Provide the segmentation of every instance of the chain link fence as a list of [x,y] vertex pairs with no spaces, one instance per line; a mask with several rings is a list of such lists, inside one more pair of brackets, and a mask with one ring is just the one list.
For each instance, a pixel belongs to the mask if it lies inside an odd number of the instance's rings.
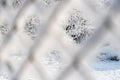
[[120,0],[0,0],[0,80],[97,80],[97,77],[95,77],[91,70],[90,65],[87,64],[87,59],[95,57],[97,54],[99,46],[103,45],[105,41],[111,37],[115,45],[119,48],[119,35],[120,37],[119,30],[119,11],[119,7]]

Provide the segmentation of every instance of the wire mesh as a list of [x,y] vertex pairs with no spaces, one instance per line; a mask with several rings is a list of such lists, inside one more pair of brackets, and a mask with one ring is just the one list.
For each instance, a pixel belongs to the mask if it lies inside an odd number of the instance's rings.
[[98,80],[91,72],[90,66],[85,65],[85,59],[98,54],[93,52],[96,51],[96,48],[103,44],[109,34],[113,35],[117,41],[115,45],[119,47],[119,6],[120,0],[0,0],[0,56],[0,80]]

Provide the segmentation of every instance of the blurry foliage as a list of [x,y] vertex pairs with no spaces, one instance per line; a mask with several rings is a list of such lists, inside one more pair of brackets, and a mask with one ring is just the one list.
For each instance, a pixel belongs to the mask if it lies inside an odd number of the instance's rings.
[[53,5],[59,1],[62,1],[60,0],[44,0],[42,1],[46,4],[45,5],[49,6]]
[[108,58],[108,60],[115,61],[119,61],[120,60],[118,56],[110,56],[112,57]]
[[24,0],[13,0],[12,4],[13,8],[18,8],[22,6],[23,6]]
[[39,33],[40,21],[39,17],[33,16],[32,16],[26,21],[25,25],[24,30],[25,28],[25,31],[27,34],[28,35],[33,39],[36,38],[37,34]]
[[97,55],[97,60],[100,61],[119,61],[120,60],[119,51],[114,47],[113,46],[111,43],[107,43],[103,45],[102,48],[103,48],[100,53],[101,54]]
[[8,32],[8,30],[7,25],[0,25],[0,32],[2,35],[6,35]]
[[68,35],[78,44],[82,43],[80,42],[86,39],[91,33],[91,30],[93,30],[88,27],[89,25],[89,21],[83,17],[82,16],[80,11],[76,10],[74,10],[72,14],[70,16],[68,20],[66,25],[65,26],[65,30],[67,35]]

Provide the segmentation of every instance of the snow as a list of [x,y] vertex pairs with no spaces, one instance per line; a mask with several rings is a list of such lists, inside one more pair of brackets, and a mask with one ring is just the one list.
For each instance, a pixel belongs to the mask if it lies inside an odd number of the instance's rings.
[[101,61],[103,62],[98,62],[94,64],[94,69],[97,71],[104,71],[115,70],[119,70],[120,68],[120,62],[118,61],[119,62],[113,61]]
[[98,80],[119,80],[120,78],[120,60],[116,61],[117,60],[111,60],[110,58],[114,56],[118,56],[119,59],[119,51],[114,47],[110,44],[108,45],[103,47],[102,51],[101,52],[101,53],[105,53],[103,54],[105,55],[101,54],[98,56],[97,57],[95,60],[88,64],[92,65],[91,66],[93,70],[93,73]]
[[119,80],[120,78],[120,69],[116,70],[112,70],[106,71],[94,71],[95,75],[95,77],[99,80]]

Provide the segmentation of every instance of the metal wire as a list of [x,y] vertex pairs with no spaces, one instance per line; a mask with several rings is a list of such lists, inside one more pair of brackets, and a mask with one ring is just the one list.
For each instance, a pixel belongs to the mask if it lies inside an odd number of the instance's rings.
[[[1,0],[1,7],[0,9],[2,13],[6,10],[11,9],[11,14],[13,14],[16,16],[11,20],[9,25],[8,25],[10,29],[6,36],[4,35],[2,44],[0,46],[0,70],[2,70],[1,66],[5,65],[8,69],[8,72],[10,77],[4,80],[22,80],[22,77],[26,70],[29,66],[30,63],[40,77],[41,78],[37,80],[65,80],[69,76],[73,69],[79,73],[79,76],[81,76],[86,80],[93,80],[97,79],[93,77],[93,76],[87,68],[83,63],[86,57],[90,55],[97,55],[92,53],[97,46],[103,42],[105,37],[108,32],[110,32],[115,35],[117,35],[115,39],[119,39],[119,33],[115,33],[116,29],[115,25],[112,20],[112,18],[115,13],[119,13],[119,0],[113,1],[111,6],[107,12],[100,12],[103,10],[96,10],[99,9],[94,2],[94,0],[90,2],[89,1],[89,0],[43,0],[20,0],[22,1],[24,2],[22,7],[17,9],[19,10],[17,12],[15,12],[15,9],[22,3],[17,0],[12,0],[13,2],[15,1],[17,7],[15,7],[15,2],[14,5],[14,9],[13,6],[11,8],[10,2],[6,0]],[[95,23],[95,27],[97,28],[94,32],[90,37],[90,38],[84,41],[83,43],[79,44],[80,46],[75,49],[77,50],[73,49],[70,50],[69,45],[69,40],[67,44],[61,41],[65,39],[63,38],[68,36],[64,35],[64,30],[60,31],[62,26],[58,24],[61,21],[62,17],[66,17],[69,13],[69,9],[73,9],[77,7],[76,6],[72,6],[72,2],[75,4],[74,2],[84,3],[82,5],[89,7],[88,10],[94,13],[97,13],[101,20],[99,23],[99,21]],[[60,46],[66,48],[66,49],[60,48],[67,54],[67,58],[65,60],[69,59],[69,64],[66,66],[64,66],[64,69],[57,73],[59,73],[56,78],[56,75],[55,78],[51,78],[47,71],[45,69],[42,63],[38,63],[36,55],[38,56],[45,53],[43,53],[39,52],[39,50],[44,52],[45,51],[49,51],[49,49],[54,48],[56,47],[53,45],[45,45],[47,38],[49,41],[49,37],[51,37],[52,35],[53,41],[51,42],[57,41]],[[32,35],[30,34],[36,35],[36,34],[32,32],[32,28],[35,28],[35,24],[31,22],[30,25],[29,29],[31,30],[31,33],[26,36],[26,32],[24,35],[24,27],[21,27],[23,29],[19,30],[19,26],[23,25],[24,26],[24,23],[25,19],[23,19],[23,24],[20,22],[21,18],[25,18],[23,16],[29,16],[26,11],[29,9],[29,6],[32,6],[35,12],[31,12],[30,15],[31,17],[31,13],[37,14],[40,18],[42,17],[40,25],[43,29],[41,31],[39,30],[38,34],[35,39],[32,40],[30,36]],[[7,55],[7,50],[13,46],[15,47],[19,47],[15,45],[10,44],[14,43],[14,39],[19,40],[21,45],[28,44],[27,46],[23,46],[22,50],[26,50],[24,54],[28,54],[27,55],[21,64],[20,64],[18,70],[14,69],[16,66],[13,65],[14,62],[10,62],[9,59],[10,59],[9,52]],[[23,40],[23,41],[19,39],[21,38],[15,39],[18,37],[20,37],[19,34],[21,32],[21,35],[25,36],[26,41],[28,40],[28,43]],[[59,29],[56,28],[57,24],[60,27]],[[4,20],[3,16],[1,18]],[[1,75],[3,73],[1,72],[0,72]],[[67,14],[64,12],[68,12]],[[33,80],[35,79],[31,79],[29,80]],[[32,42],[32,45],[28,45],[31,44]],[[4,7],[3,5],[4,2]],[[13,13],[12,11],[13,8]],[[44,17],[42,16],[45,15]]]

